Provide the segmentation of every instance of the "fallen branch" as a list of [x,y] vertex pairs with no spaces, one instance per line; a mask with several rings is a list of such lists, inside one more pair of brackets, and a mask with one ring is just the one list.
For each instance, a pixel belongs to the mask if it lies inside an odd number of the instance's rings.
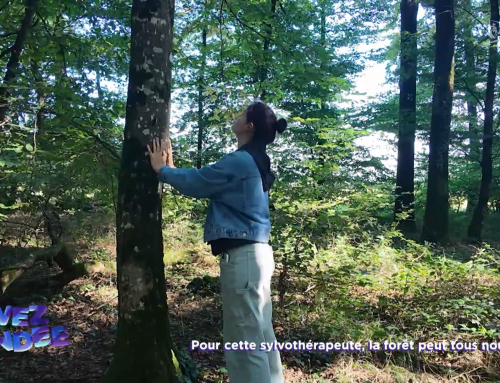
[[[47,288],[61,288],[76,279],[99,272],[106,270],[110,266],[104,263],[92,261],[75,263],[73,258],[67,246],[61,239],[63,231],[59,216],[54,212],[47,210],[47,203],[42,218],[45,218],[45,222],[47,233],[51,240],[52,244],[50,247],[42,249],[16,249],[14,265],[1,265],[5,267],[0,268],[0,300],[3,300],[7,294],[11,295],[11,291],[14,287],[8,287],[26,272],[37,264],[45,262],[50,268],[55,262],[63,272],[48,277],[25,279],[17,285],[16,289],[19,288],[23,290],[30,289]],[[7,253],[6,248],[3,249]],[[4,260],[4,264],[8,262]]]
[[24,259],[12,266],[6,267],[0,269],[0,283],[1,293],[4,294],[9,285],[37,263],[42,262],[46,262],[50,264],[51,260],[56,258],[58,254],[62,252],[64,247],[63,243],[57,243],[59,244],[53,245],[46,249],[42,249],[31,252],[28,253],[26,259]]
[[9,49],[10,56],[3,81],[3,83],[0,87],[0,112],[0,124],[6,121],[8,105],[7,101],[9,96],[8,87],[13,84],[16,77],[16,71],[19,65],[20,57],[24,47],[36,10],[36,0],[26,0],[25,5],[25,14],[20,29],[17,33],[16,39],[13,45]]
[[35,230],[39,228],[22,222],[18,222],[6,220],[4,220],[0,222],[3,224],[9,224],[21,226],[28,227]]
[[[4,299],[7,295],[12,296],[18,295],[11,290],[21,291],[49,288],[53,288],[57,289],[62,288],[71,282],[82,277],[104,271],[113,267],[102,262],[94,261],[75,263],[66,246],[63,242],[58,241],[57,243],[45,249],[38,249],[29,253],[22,261],[11,266],[5,267],[0,269],[0,301]],[[50,277],[40,277],[20,280],[16,285],[11,285],[28,270],[45,261],[50,266],[55,262],[63,271]]]
[[20,288],[32,290],[47,288],[53,288],[58,289],[65,286],[74,280],[106,270],[106,266],[101,262],[95,261],[85,262],[75,263],[70,271],[64,271],[48,278],[36,278],[24,280],[20,287]]

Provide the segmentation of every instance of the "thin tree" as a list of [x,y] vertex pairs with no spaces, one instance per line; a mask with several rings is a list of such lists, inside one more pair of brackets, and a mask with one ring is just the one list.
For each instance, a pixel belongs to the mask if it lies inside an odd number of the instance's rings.
[[25,11],[21,26],[17,33],[15,42],[6,52],[10,51],[10,55],[2,85],[0,87],[0,126],[4,125],[7,117],[9,90],[16,78],[16,72],[18,68],[21,54],[23,50],[27,38],[36,12],[36,0],[26,0],[25,5]]
[[396,184],[395,217],[399,228],[404,234],[408,235],[417,232],[414,209],[414,177],[415,171],[414,164],[416,120],[416,87],[417,65],[417,24],[418,4],[417,0],[401,0],[401,48],[400,81],[399,122],[398,153]]
[[434,89],[433,93],[429,151],[429,162],[427,194],[424,218],[421,239],[431,242],[447,242],[449,238],[449,177],[448,173],[449,163],[449,143],[454,83],[454,55],[455,31],[454,0],[435,0],[436,33],[434,77]]
[[[468,126],[469,142],[469,157],[467,169],[474,170],[479,160],[480,152],[480,145],[478,129],[478,118],[476,94],[477,92],[477,79],[475,47],[473,33],[472,33],[474,21],[471,10],[472,8],[471,0],[466,0],[464,5],[465,7],[463,14],[464,26],[465,69],[466,68],[465,78],[468,90],[466,99],[467,101]],[[477,200],[476,191],[472,188],[467,191],[467,212],[471,213]]]
[[267,88],[268,72],[271,59],[269,50],[272,37],[273,27],[272,22],[273,24],[276,14],[276,6],[277,0],[270,0],[271,5],[270,12],[271,20],[269,23],[265,22],[264,23],[266,30],[266,35],[264,39],[263,54],[263,63],[260,67],[260,77],[259,81],[262,91],[260,97],[261,100],[265,100],[267,93]]
[[161,187],[155,173],[151,167],[146,147],[155,137],[166,138],[170,114],[172,52],[174,0],[164,0],[150,1],[134,0],[132,5],[131,30],[131,52],[123,147],[119,174],[117,220],[117,275],[119,320],[114,356],[104,382],[154,383],[179,381],[173,361],[172,342],[170,337],[163,257],[161,194]]
[[197,149],[197,155],[196,166],[199,170],[202,166],[202,159],[203,141],[205,125],[204,122],[204,101],[205,99],[204,94],[206,65],[207,63],[207,38],[208,28],[206,23],[207,21],[206,12],[207,14],[207,0],[205,0],[203,13],[203,19],[202,40],[200,48],[201,54],[201,65],[199,74],[198,85],[198,126]]
[[487,80],[486,95],[484,111],[483,140],[481,166],[482,174],[478,200],[470,223],[468,229],[468,238],[472,241],[480,241],[483,224],[487,209],[490,196],[490,190],[492,179],[492,167],[493,129],[494,120],[493,109],[495,90],[496,75],[498,63],[498,51],[499,9],[498,0],[490,0],[490,33],[489,58]]

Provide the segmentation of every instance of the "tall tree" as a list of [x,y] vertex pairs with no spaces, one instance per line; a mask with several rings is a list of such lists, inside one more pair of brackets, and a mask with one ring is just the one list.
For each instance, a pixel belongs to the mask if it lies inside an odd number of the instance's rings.
[[414,166],[416,119],[416,87],[417,65],[417,24],[418,4],[417,0],[401,0],[401,44],[399,114],[398,160],[397,165],[395,212],[395,219],[403,233],[410,234],[417,231],[415,220],[414,205],[414,179],[415,171]]
[[421,238],[431,242],[448,242],[449,230],[449,209],[448,172],[449,143],[454,83],[454,53],[455,31],[454,0],[436,0],[434,5],[436,22],[434,82],[429,150],[429,160],[427,194],[424,219]]
[[10,53],[10,57],[7,65],[7,69],[4,78],[3,83],[0,87],[0,126],[4,124],[7,116],[8,106],[9,87],[11,87],[16,77],[16,71],[18,67],[21,54],[23,50],[36,10],[36,0],[26,0],[25,7],[25,11],[21,26],[17,34],[16,39],[12,47],[9,49]]
[[[469,164],[475,165],[477,160],[479,160],[479,143],[477,127],[478,118],[477,113],[477,101],[475,97],[477,92],[476,58],[473,31],[473,26],[475,21],[471,15],[471,0],[466,0],[464,7],[465,12],[464,17],[465,22],[463,31],[465,58],[465,81],[469,90],[466,97],[467,102],[467,106],[469,138]],[[475,203],[477,199],[476,193],[469,189],[467,193],[467,211],[472,212]]]
[[490,0],[490,10],[491,14],[490,18],[489,55],[486,94],[484,113],[483,142],[481,166],[482,174],[478,202],[475,208],[473,216],[468,229],[468,236],[471,241],[480,241],[483,224],[490,195],[490,189],[493,171],[492,151],[493,145],[493,125],[494,121],[493,108],[495,89],[496,75],[498,63],[498,54],[497,50],[498,42],[499,20],[499,9],[498,0]]
[[199,170],[202,166],[203,135],[204,131],[204,92],[205,74],[207,59],[207,35],[208,31],[206,26],[204,26],[202,32],[202,41],[200,49],[202,56],[201,61],[202,59],[201,66],[199,75],[198,92],[198,128],[197,151],[197,158],[196,165]]
[[119,177],[117,219],[117,274],[119,319],[114,358],[106,376],[105,382],[174,382],[178,380],[172,357],[172,342],[170,338],[163,258],[161,190],[158,180],[146,155],[146,146],[156,137],[165,138],[168,128],[170,111],[174,0],[143,1],[134,0],[132,5],[131,26],[131,51],[123,147]]
[[271,18],[269,23],[264,22],[266,29],[266,36],[264,40],[263,53],[263,62],[260,66],[260,86],[262,87],[262,91],[260,97],[261,100],[265,100],[267,93],[267,85],[266,83],[268,75],[269,66],[271,61],[269,60],[271,59],[269,49],[272,36],[274,19],[275,19],[276,10],[276,6],[277,0],[271,0],[271,5],[270,14]]

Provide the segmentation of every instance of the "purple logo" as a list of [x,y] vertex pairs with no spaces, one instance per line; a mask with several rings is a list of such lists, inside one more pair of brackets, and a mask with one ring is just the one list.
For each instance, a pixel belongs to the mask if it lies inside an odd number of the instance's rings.
[[[11,320],[11,325],[17,327],[27,327],[26,331],[18,331],[13,333],[10,331],[4,331],[0,338],[0,346],[7,351],[22,352],[30,350],[33,346],[37,348],[48,346],[60,347],[69,345],[69,339],[68,328],[63,326],[50,327],[47,325],[49,320],[43,317],[48,307],[44,305],[32,305],[28,307],[17,307],[7,306],[3,311],[0,307],[0,326],[6,326]],[[29,319],[29,313],[33,314]]]

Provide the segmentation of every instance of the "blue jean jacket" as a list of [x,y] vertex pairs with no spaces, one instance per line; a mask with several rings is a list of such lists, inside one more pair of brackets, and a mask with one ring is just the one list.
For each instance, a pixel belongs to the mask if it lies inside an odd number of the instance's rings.
[[199,169],[193,168],[172,168],[165,166],[160,169],[158,176],[160,181],[171,185],[182,194],[197,198],[209,198],[210,202],[204,230],[204,241],[208,242],[220,238],[237,238],[254,240],[260,242],[268,242],[271,228],[269,216],[269,205],[268,192],[263,191],[262,180],[259,170],[252,156],[245,151],[236,151],[226,155],[216,163]]

